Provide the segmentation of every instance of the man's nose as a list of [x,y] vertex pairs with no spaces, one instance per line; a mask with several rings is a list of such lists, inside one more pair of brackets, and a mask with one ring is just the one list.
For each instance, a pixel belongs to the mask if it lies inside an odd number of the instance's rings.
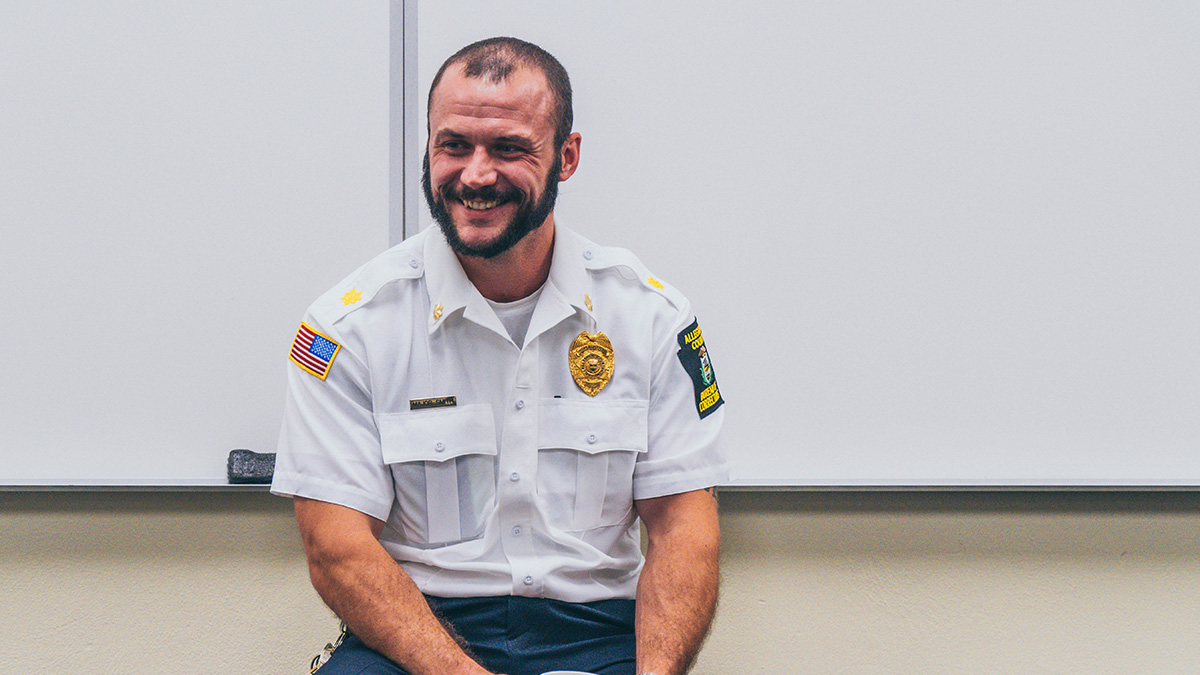
[[476,188],[494,184],[497,176],[493,162],[486,149],[481,147],[474,150],[460,176],[460,181],[467,187]]

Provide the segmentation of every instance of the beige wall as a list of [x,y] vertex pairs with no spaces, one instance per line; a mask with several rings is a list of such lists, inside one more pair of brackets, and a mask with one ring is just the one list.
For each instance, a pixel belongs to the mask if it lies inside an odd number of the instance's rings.
[[[731,493],[723,495],[725,590],[718,620],[696,673],[1196,673],[1200,665],[1200,494],[1064,493],[815,493]],[[10,672],[280,673],[307,673],[307,662],[336,631],[336,623],[310,589],[288,502],[260,493],[19,493],[0,493],[0,662]]]

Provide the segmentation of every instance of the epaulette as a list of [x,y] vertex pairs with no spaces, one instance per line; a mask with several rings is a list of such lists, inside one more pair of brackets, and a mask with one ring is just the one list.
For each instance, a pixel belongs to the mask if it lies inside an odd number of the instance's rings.
[[602,246],[580,239],[585,249],[585,268],[591,271],[614,270],[625,280],[636,283],[664,298],[676,308],[683,308],[687,301],[679,290],[653,275],[637,256],[629,250],[620,247]]
[[392,282],[420,278],[424,273],[424,263],[421,253],[422,247],[415,241],[419,236],[405,240],[380,254],[360,267],[319,297],[312,306],[310,311],[321,314],[327,321],[335,321],[370,303],[378,292]]

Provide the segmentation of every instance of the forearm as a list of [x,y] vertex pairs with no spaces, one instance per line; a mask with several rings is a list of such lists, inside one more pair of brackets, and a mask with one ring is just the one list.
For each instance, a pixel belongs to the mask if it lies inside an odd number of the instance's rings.
[[420,591],[400,566],[380,549],[380,556],[358,553],[314,565],[311,576],[319,595],[363,642],[404,667],[414,675],[455,674],[474,675],[488,672],[469,657],[432,612]]
[[719,537],[714,502],[711,518],[701,517],[698,522],[683,521],[651,533],[644,566],[637,590],[636,613],[637,673],[652,672],[658,675],[683,675],[691,666],[707,634],[716,608],[719,582],[718,561]]
[[296,498],[296,511],[309,562],[310,578],[319,595],[363,642],[415,675],[484,675],[488,672],[470,658],[433,613],[421,592],[405,571],[388,555],[376,538],[382,523],[342,507]]

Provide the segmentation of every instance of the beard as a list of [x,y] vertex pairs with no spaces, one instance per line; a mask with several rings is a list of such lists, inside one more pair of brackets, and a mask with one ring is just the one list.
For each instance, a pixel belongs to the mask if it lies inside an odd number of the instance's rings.
[[[460,255],[484,258],[493,258],[509,250],[528,234],[542,225],[553,211],[558,193],[558,175],[561,169],[561,157],[557,157],[547,176],[542,195],[536,202],[530,201],[529,196],[514,189],[501,191],[490,185],[477,189],[450,186],[442,187],[435,193],[432,187],[428,154],[426,154],[423,164],[422,187],[430,213],[439,226],[451,248]],[[460,236],[447,206],[448,200],[470,200],[497,201],[504,203],[520,200],[517,210],[498,236],[490,242],[479,245],[468,244]]]

